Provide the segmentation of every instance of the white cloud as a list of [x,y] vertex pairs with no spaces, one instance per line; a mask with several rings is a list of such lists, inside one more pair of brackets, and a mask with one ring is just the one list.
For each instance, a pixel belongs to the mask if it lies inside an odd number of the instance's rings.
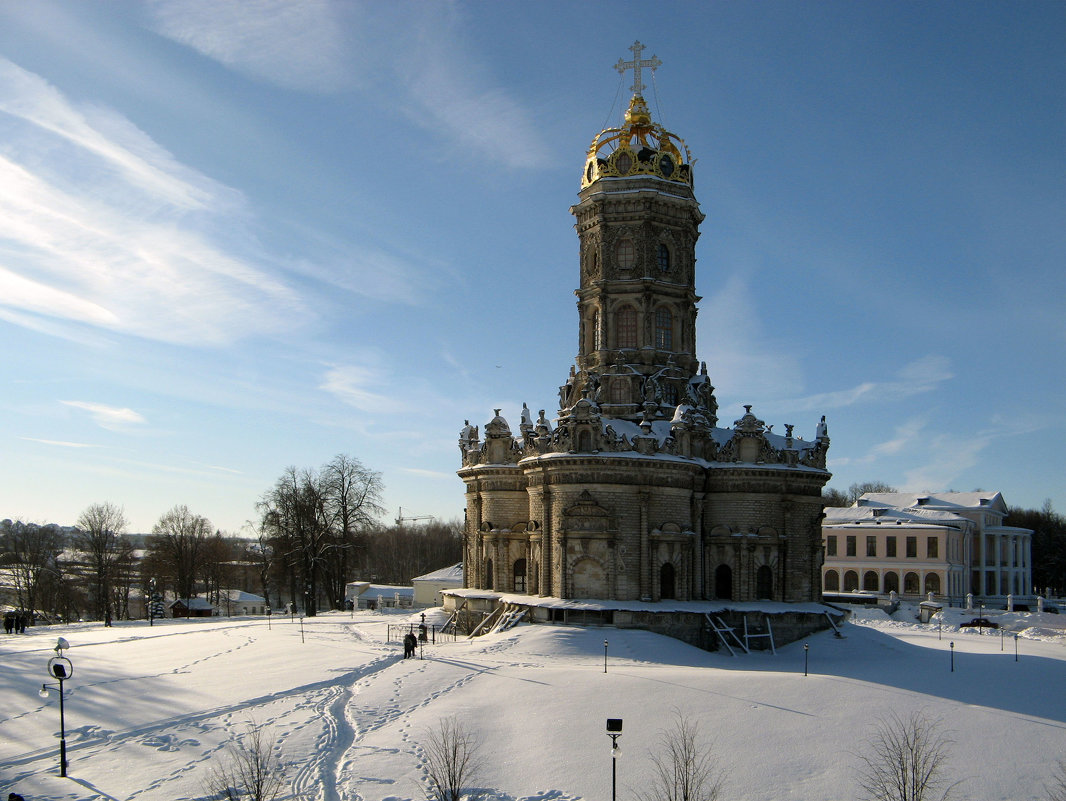
[[824,410],[850,406],[861,402],[880,403],[890,403],[919,394],[934,391],[943,383],[954,377],[949,360],[944,356],[930,355],[904,365],[895,375],[895,380],[866,380],[851,388],[781,402],[779,405],[799,410]]
[[159,34],[193,48],[202,54],[244,74],[291,89],[328,93],[351,88],[359,76],[350,55],[350,34],[345,31],[341,17],[344,5],[326,0],[243,0],[239,3],[220,3],[215,0],[166,0],[151,3],[152,27]]
[[141,425],[147,422],[141,414],[127,407],[116,407],[98,403],[79,401],[60,401],[64,405],[87,412],[95,423],[101,427],[110,430],[119,431],[127,429],[130,425]]
[[20,437],[23,441],[35,442],[48,445],[62,447],[77,449],[86,448],[94,448],[99,446],[90,444],[55,440],[27,437]]
[[404,404],[394,400],[380,390],[388,386],[389,378],[388,371],[383,369],[377,364],[349,365],[333,365],[327,369],[319,388],[336,396],[345,403],[367,413],[382,414],[400,410]]
[[282,279],[262,266],[269,263],[246,232],[250,223],[240,194],[184,166],[125,119],[107,110],[79,108],[40,78],[0,58],[0,232],[0,306],[7,306],[6,319],[44,331],[46,327],[30,322],[34,317],[65,321],[171,342],[221,344],[245,335],[296,325],[310,313]]
[[225,4],[209,0],[169,0],[152,3],[152,28],[158,33],[190,47],[240,73],[290,89],[313,93],[337,93],[358,89],[390,110],[399,109],[419,126],[445,138],[454,145],[511,168],[528,169],[542,165],[551,154],[536,123],[535,110],[525,106],[472,58],[461,36],[464,9],[445,3],[387,4],[362,2],[335,3],[324,0],[270,0]]

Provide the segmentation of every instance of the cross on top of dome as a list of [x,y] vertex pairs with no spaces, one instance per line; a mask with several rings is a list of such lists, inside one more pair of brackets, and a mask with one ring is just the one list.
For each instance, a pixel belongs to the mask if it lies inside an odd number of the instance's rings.
[[614,68],[623,75],[626,69],[634,69],[634,82],[630,89],[636,94],[641,94],[644,88],[642,80],[642,68],[647,67],[653,71],[663,63],[653,54],[650,59],[642,59],[641,54],[646,47],[638,40],[629,48],[634,54],[633,60],[627,61],[620,58]]

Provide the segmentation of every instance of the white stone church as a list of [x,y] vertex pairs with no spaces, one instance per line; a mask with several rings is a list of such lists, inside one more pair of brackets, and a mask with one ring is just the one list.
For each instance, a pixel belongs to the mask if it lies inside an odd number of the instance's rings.
[[634,70],[633,95],[621,125],[597,133],[584,157],[577,204],[572,207],[579,243],[576,267],[579,350],[561,386],[551,392],[558,408],[533,412],[525,408],[514,426],[497,412],[481,427],[466,422],[459,439],[466,504],[464,580],[466,588],[540,598],[651,602],[709,600],[810,602],[820,600],[822,580],[822,489],[830,477],[825,467],[829,440],[824,417],[808,421],[810,436],[802,439],[789,423],[774,430],[747,405],[729,426],[722,426],[708,365],[697,357],[696,244],[704,217],[695,196],[692,158],[684,141],[653,120],[643,96],[642,70],[659,66],[658,58],[644,59],[639,41],[632,61],[619,61],[616,70]]

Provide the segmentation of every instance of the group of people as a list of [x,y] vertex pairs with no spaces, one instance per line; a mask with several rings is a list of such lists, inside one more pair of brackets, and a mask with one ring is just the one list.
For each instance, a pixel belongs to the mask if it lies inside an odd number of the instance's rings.
[[417,639],[412,629],[403,637],[404,653],[404,659],[413,657],[418,646],[419,641],[423,642],[427,642],[427,628],[424,621],[426,616],[422,614],[422,622],[418,627],[418,634]]
[[4,614],[4,629],[6,634],[10,634],[14,633],[25,634],[27,623],[27,615],[25,612],[13,611],[9,611]]

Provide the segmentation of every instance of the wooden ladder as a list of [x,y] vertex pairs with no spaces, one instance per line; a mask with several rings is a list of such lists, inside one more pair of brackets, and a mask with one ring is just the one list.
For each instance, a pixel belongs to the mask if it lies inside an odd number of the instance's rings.
[[774,640],[769,616],[764,616],[766,627],[766,631],[761,633],[749,633],[748,626],[748,619],[746,614],[744,617],[744,640],[746,645],[750,645],[751,640],[768,637],[772,654],[776,655]]
[[738,647],[746,653],[749,653],[748,647],[740,639],[736,634],[734,629],[728,626],[718,617],[713,617],[709,614],[704,615],[720,640],[729,652],[731,656],[737,656],[728,639],[727,635],[733,639]]

